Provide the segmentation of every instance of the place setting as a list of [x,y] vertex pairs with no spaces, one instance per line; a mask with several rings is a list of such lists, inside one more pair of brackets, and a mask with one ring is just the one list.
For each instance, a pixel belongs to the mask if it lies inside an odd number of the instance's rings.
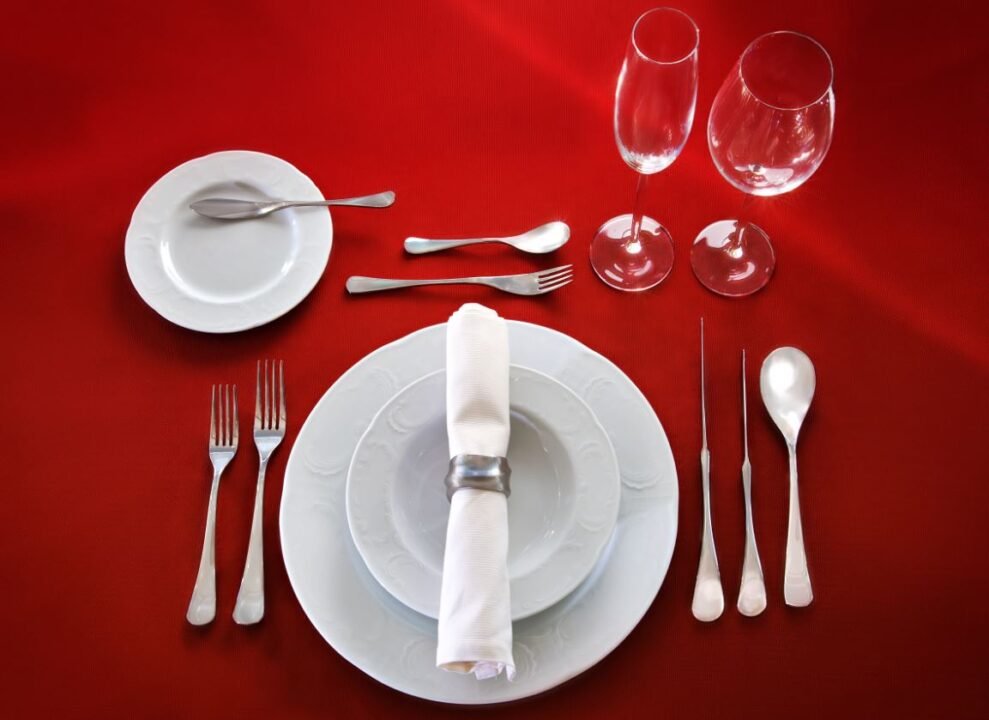
[[[195,627],[231,621],[244,626],[265,622],[265,548],[263,526],[268,462],[275,453],[288,453],[278,504],[281,557],[302,612],[334,651],[372,678],[409,695],[444,703],[478,705],[511,701],[545,692],[592,668],[631,634],[661,591],[677,541],[680,483],[669,438],[654,407],[625,371],[596,350],[557,330],[502,315],[491,306],[503,292],[537,303],[551,293],[565,299],[577,283],[601,281],[600,292],[650,290],[670,276],[680,247],[667,228],[644,212],[643,189],[650,175],[668,171],[687,144],[696,111],[700,30],[688,15],[670,7],[645,12],[632,27],[616,85],[613,131],[620,156],[638,174],[632,213],[616,216],[582,239],[591,273],[570,258],[576,236],[566,218],[546,217],[531,226],[477,235],[453,231],[422,238],[413,227],[391,241],[414,269],[420,255],[459,252],[466,275],[381,277],[374,256],[361,257],[367,269],[343,282],[340,313],[369,293],[398,290],[412,308],[423,286],[470,285],[479,296],[444,311],[445,322],[428,325],[371,351],[333,381],[311,409],[290,404],[293,364],[269,347],[246,373],[202,389],[203,431],[188,442],[206,440],[212,472],[205,501],[204,539],[197,571],[191,557],[186,621]],[[158,180],[137,203],[125,240],[126,269],[140,298],[167,321],[202,333],[235,333],[271,323],[292,310],[321,282],[334,243],[333,213],[385,212],[400,200],[392,190],[347,188],[329,198],[293,164],[265,153],[238,150],[214,153],[181,164]],[[738,387],[707,377],[704,318],[700,322],[696,374],[681,380],[698,386],[700,463],[682,486],[702,498],[700,543],[684,538],[680,550],[698,561],[693,597],[677,609],[709,624],[726,610],[712,510],[712,470],[724,457],[708,436],[708,403],[709,393],[739,393],[744,523],[734,530],[745,538],[735,609],[742,617],[756,617],[775,602],[802,609],[813,602],[798,492],[796,444],[816,391],[816,367],[804,352],[783,342],[759,361],[758,376],[751,376],[747,349],[717,347],[740,358]],[[801,32],[780,31],[761,35],[746,48],[722,84],[708,115],[706,137],[711,158],[723,177],[750,199],[793,191],[815,173],[830,147],[834,119],[833,68],[824,47]],[[768,233],[752,221],[747,198],[737,219],[716,220],[698,232],[688,251],[693,275],[720,302],[736,302],[766,288],[776,270],[776,251]],[[217,596],[234,590],[216,584],[216,521],[229,505],[220,483],[227,466],[242,461],[241,429],[258,451],[251,528],[233,618],[217,617]],[[764,577],[752,501],[762,482],[780,482],[789,477],[785,570],[779,584]],[[751,388],[756,387],[767,419],[779,430],[789,454],[788,468],[753,467],[749,454]],[[523,255],[539,264],[528,273],[499,273],[497,262]],[[462,247],[491,246],[482,263]],[[241,409],[254,401],[251,421],[241,428]],[[289,417],[297,435],[285,443]]]

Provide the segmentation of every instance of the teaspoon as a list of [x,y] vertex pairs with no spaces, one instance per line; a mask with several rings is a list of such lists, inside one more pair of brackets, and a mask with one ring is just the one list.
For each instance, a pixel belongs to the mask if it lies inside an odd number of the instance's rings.
[[520,235],[505,237],[493,237],[466,239],[431,239],[415,237],[408,237],[404,243],[405,250],[412,254],[423,254],[472,244],[495,243],[507,244],[525,252],[539,254],[551,252],[563,246],[570,238],[570,227],[562,221],[555,221],[540,226]]
[[375,208],[391,207],[395,200],[395,194],[392,190],[376,194],[349,198],[313,201],[264,200],[259,201],[225,198],[206,198],[192,203],[189,207],[201,216],[222,220],[236,220],[258,218],[286,208],[297,207],[314,207],[347,206]]
[[799,503],[796,452],[798,435],[814,395],[816,384],[815,369],[809,357],[797,348],[781,347],[771,352],[764,361],[760,375],[761,394],[766,408],[785,439],[789,454],[790,485],[789,500],[789,520],[785,563],[784,596],[786,604],[798,607],[808,606],[814,598],[806,560]]

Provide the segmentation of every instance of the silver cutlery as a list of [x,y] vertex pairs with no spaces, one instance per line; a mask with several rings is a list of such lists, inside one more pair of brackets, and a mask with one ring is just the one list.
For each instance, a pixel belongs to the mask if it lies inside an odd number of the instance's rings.
[[208,504],[204,543],[195,585],[186,616],[189,623],[196,625],[206,625],[214,619],[216,607],[215,564],[215,531],[217,496],[220,478],[224,470],[233,458],[238,447],[238,414],[236,385],[213,385],[211,392],[211,402],[209,456],[213,467],[213,474]]
[[260,201],[226,198],[207,198],[191,203],[189,207],[197,213],[205,217],[222,220],[236,220],[258,218],[287,208],[298,207],[315,207],[346,206],[376,208],[390,207],[395,202],[395,194],[392,190],[370,195],[349,198],[314,201],[266,200]]
[[509,293],[528,296],[544,294],[558,289],[570,283],[573,278],[573,266],[569,264],[542,271],[515,275],[469,277],[442,279],[388,279],[358,276],[348,278],[346,285],[348,293],[355,294],[418,286],[461,284],[485,285]]
[[538,254],[551,252],[560,248],[567,242],[570,236],[570,227],[562,221],[555,221],[540,226],[519,235],[504,237],[490,237],[467,239],[431,239],[416,237],[410,237],[405,240],[404,245],[406,252],[414,254],[430,253],[451,248],[476,244],[495,243],[506,244],[528,253]]
[[263,364],[259,361],[257,367],[255,416],[254,421],[254,439],[259,455],[260,462],[250,538],[246,562],[233,616],[238,624],[244,625],[257,623],[263,618],[265,606],[264,594],[263,539],[263,501],[266,469],[269,459],[284,437],[286,425],[286,416],[283,361],[272,361],[264,360]]
[[742,575],[737,604],[738,611],[743,615],[750,617],[758,616],[766,607],[767,598],[763,572],[755,538],[751,494],[751,485],[752,479],[748,448],[746,358],[745,350],[742,350],[742,399],[744,456],[741,473],[744,494],[746,533]]
[[771,352],[762,365],[760,379],[762,399],[769,413],[785,439],[789,455],[790,484],[789,495],[789,514],[784,581],[784,596],[786,604],[798,607],[808,606],[814,598],[806,559],[799,502],[796,451],[798,435],[814,395],[816,384],[815,369],[809,357],[797,348],[781,347]]
[[705,622],[715,621],[724,611],[724,598],[714,540],[711,513],[710,472],[710,454],[707,442],[706,415],[706,388],[704,350],[704,325],[702,317],[700,327],[700,357],[702,428],[702,446],[700,458],[703,499],[703,523],[701,552],[692,602],[692,613],[696,619]]

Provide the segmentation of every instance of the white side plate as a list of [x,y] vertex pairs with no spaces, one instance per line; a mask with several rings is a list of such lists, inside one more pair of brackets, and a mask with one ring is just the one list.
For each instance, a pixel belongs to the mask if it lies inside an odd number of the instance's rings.
[[220,196],[256,200],[271,198],[302,200],[323,200],[322,194],[310,179],[286,161],[263,153],[228,150],[185,162],[162,177],[146,193],[135,208],[124,245],[127,270],[137,292],[155,311],[172,322],[189,329],[217,333],[234,332],[262,325],[283,315],[304,299],[319,280],[328,261],[332,240],[332,222],[326,208],[292,208],[262,218],[239,221],[221,221],[200,217],[188,205],[201,198]]
[[591,667],[615,648],[634,628],[655,598],[668,568],[676,539],[678,495],[676,469],[668,440],[648,401],[621,370],[602,356],[565,335],[540,326],[508,320],[511,363],[535,369],[559,380],[584,400],[607,431],[617,453],[622,480],[619,516],[614,534],[591,575],[565,599],[542,612],[513,624],[517,678],[511,683],[502,677],[481,681],[435,668],[436,621],[413,611],[394,599],[368,572],[351,539],[345,509],[345,479],[356,444],[375,414],[398,390],[418,378],[445,367],[445,324],[426,328],[369,354],[338,379],[319,401],[301,429],[290,456],[284,482],[280,516],[281,545],[288,575],[302,608],[321,635],[341,656],[384,684],[411,695],[447,703],[482,704],[515,700],[549,690]]
[[[614,529],[619,507],[620,481],[617,459],[608,436],[584,402],[570,390],[545,374],[514,365],[510,370],[511,439],[507,458],[512,469],[509,508],[509,570],[513,621],[538,613],[568,595],[591,572]],[[437,619],[449,505],[443,481],[449,462],[445,399],[446,372],[438,370],[398,392],[375,417],[355,450],[347,481],[347,514],[353,540],[371,573],[395,598],[419,612]]]

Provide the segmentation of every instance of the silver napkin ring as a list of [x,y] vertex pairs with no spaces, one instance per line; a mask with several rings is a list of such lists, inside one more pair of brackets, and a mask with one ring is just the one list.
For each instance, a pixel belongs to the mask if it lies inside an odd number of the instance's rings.
[[510,481],[511,469],[506,458],[502,457],[468,454],[463,454],[453,457],[450,462],[449,469],[445,481],[448,501],[452,499],[453,494],[460,489],[467,488],[498,492],[510,497]]

